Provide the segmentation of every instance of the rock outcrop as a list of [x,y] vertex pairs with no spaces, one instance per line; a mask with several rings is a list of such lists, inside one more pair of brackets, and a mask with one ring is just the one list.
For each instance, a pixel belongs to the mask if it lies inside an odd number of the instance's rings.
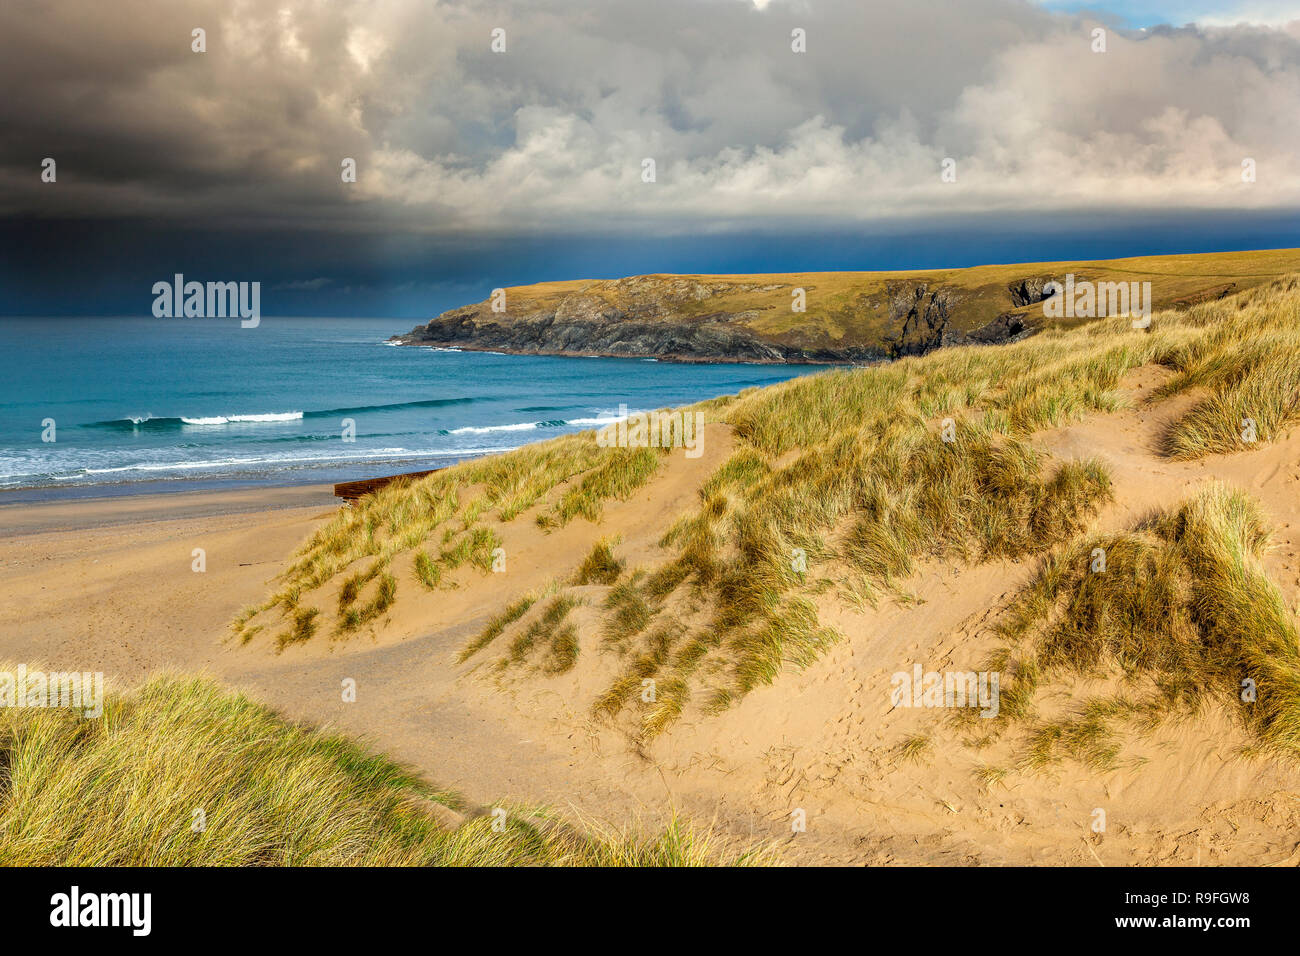
[[1050,296],[1045,287],[1052,282],[1063,283],[1063,280],[1049,276],[1038,278],[1026,278],[1012,284],[1008,288],[1013,305],[1019,307],[1035,304],[1043,301]]
[[891,323],[902,325],[897,335],[888,335],[886,339],[892,357],[924,353],[945,344],[945,336],[952,338],[954,333],[950,330],[950,316],[960,297],[951,290],[941,289],[931,290],[927,284],[909,286],[900,283],[889,286]]

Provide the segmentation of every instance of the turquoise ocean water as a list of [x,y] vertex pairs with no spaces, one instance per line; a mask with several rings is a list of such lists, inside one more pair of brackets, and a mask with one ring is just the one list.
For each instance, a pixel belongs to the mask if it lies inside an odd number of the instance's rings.
[[[622,404],[632,412],[686,403],[817,371],[817,367],[670,363],[647,360],[534,357],[389,346],[385,340],[414,326],[412,320],[263,318],[258,328],[242,329],[236,319],[62,318],[0,318],[0,503],[33,497],[95,495],[205,487],[338,481],[433,467],[614,421]],[[354,422],[355,441],[343,440],[346,420]]]

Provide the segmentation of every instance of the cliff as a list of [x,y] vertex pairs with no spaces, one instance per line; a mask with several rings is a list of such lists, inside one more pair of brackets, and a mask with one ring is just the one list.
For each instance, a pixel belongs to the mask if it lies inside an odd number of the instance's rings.
[[[892,359],[952,345],[1001,343],[1021,339],[1049,325],[1074,325],[1083,319],[1048,320],[1041,305],[1047,284],[1073,273],[1076,282],[1151,282],[1152,308],[1186,307],[1300,268],[1300,255],[1288,251],[1155,257],[1091,262],[1007,265],[902,273],[815,273],[738,276],[648,275],[612,280],[579,280],[512,287],[482,302],[452,309],[393,341],[404,345],[445,347],[523,354],[647,357],[678,361],[817,363],[858,363]],[[1251,256],[1254,274],[1245,271]]]

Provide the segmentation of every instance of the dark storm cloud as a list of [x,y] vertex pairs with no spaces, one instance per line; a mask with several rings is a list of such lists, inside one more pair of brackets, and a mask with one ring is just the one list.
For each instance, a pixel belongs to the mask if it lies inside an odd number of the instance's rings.
[[[611,0],[588,4],[543,0],[485,6],[386,0],[252,2],[13,0],[0,7],[0,123],[0,215],[136,217],[220,227],[389,228],[415,233],[627,232],[664,234],[700,228],[844,224],[954,212],[1160,207],[1272,208],[1300,203],[1300,178],[1293,175],[1300,131],[1289,119],[1300,105],[1300,36],[1294,28],[1183,29],[1109,34],[1106,54],[1090,50],[1091,22],[1011,0],[769,3],[761,9],[741,0]],[[938,167],[946,156],[957,160],[958,183],[941,184]],[[39,183],[40,160],[58,160],[58,184]],[[1258,163],[1258,183],[1242,184],[1239,164],[1248,157]],[[358,183],[340,182],[342,158],[358,160]],[[791,53],[790,30],[807,30],[808,53]],[[489,51],[490,30],[506,29],[507,53]],[[207,30],[207,53],[189,50],[194,27]],[[657,183],[640,182],[644,157],[657,160]]]

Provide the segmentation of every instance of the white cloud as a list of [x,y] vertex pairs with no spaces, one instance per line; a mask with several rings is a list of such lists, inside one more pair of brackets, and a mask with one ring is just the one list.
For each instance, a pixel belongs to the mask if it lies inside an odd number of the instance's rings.
[[[1109,34],[1106,54],[1090,50],[1091,21],[1013,0],[912,0],[907,4],[717,0],[606,0],[579,13],[561,0],[529,0],[493,10],[402,0],[284,0],[279,5],[198,3],[127,27],[95,13],[93,0],[51,0],[51,18],[34,24],[10,6],[0,12],[0,79],[7,87],[4,207],[14,210],[290,219],[432,231],[672,232],[810,221],[831,224],[958,212],[1300,207],[1300,131],[1291,120],[1300,106],[1300,23],[1282,28],[1197,28]],[[79,172],[55,193],[28,186],[27,159],[57,151]],[[209,22],[209,54],[195,55],[175,38]],[[508,30],[508,53],[489,52],[489,31],[498,24]],[[358,183],[339,183],[339,159],[358,159]],[[793,26],[807,29],[808,53],[790,52]],[[943,158],[956,160],[957,183],[940,182]],[[657,183],[640,181],[644,157],[657,161]],[[1256,160],[1258,182],[1241,182],[1241,162]],[[59,63],[57,50],[100,51]]]

